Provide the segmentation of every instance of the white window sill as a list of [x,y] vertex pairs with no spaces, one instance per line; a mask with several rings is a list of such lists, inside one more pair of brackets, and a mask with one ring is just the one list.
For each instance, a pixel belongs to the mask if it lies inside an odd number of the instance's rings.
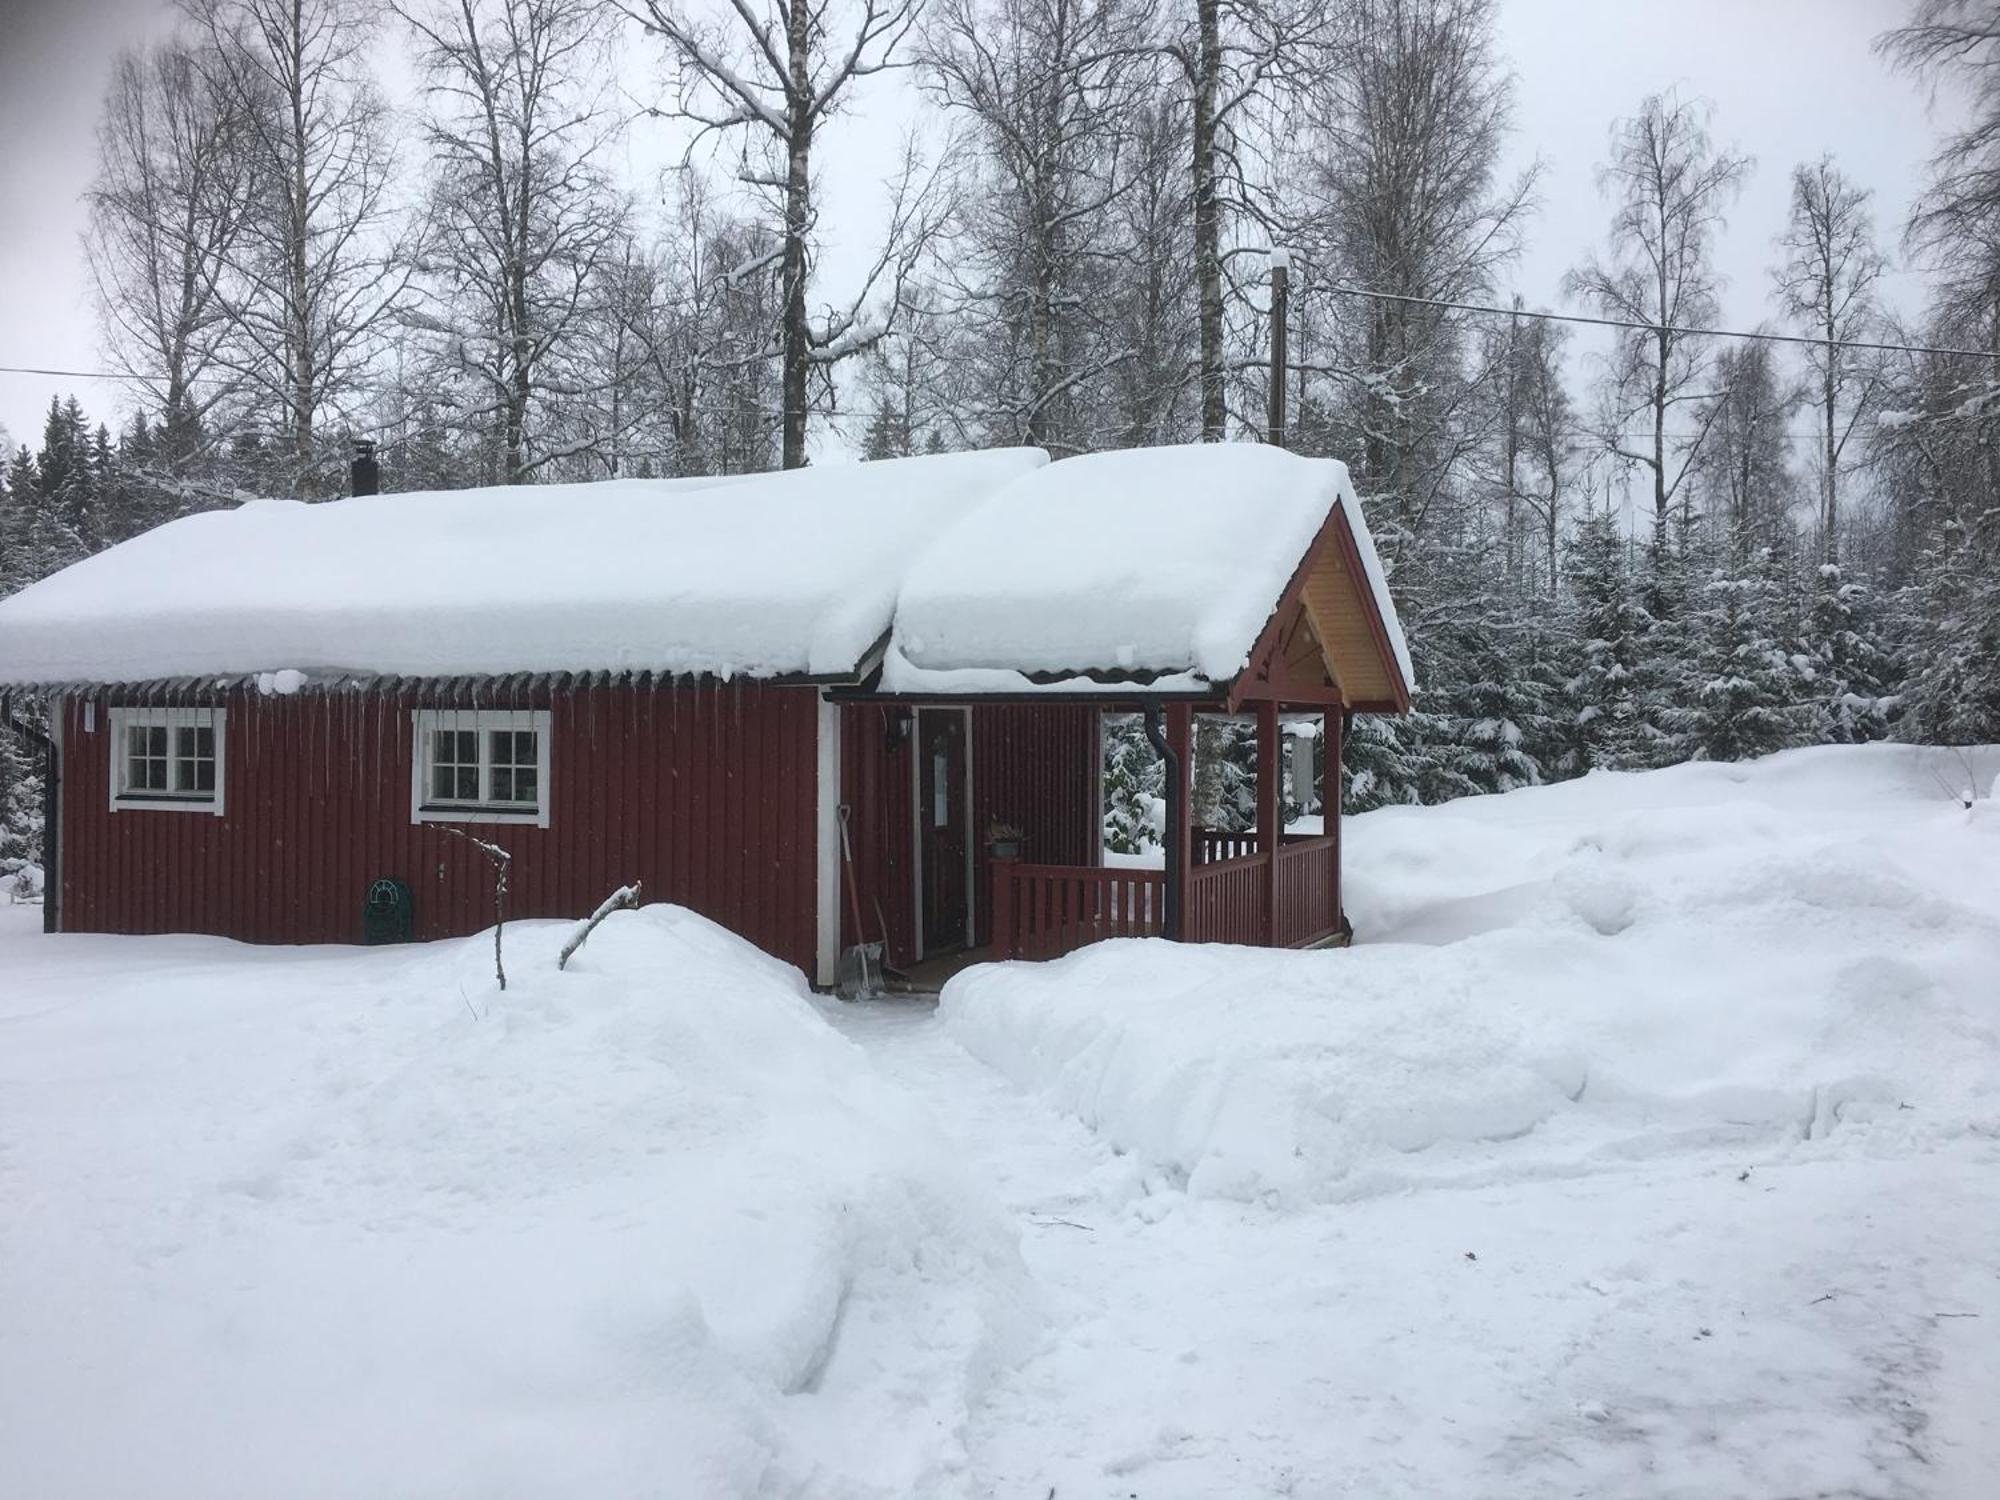
[[220,799],[210,796],[192,797],[163,794],[154,795],[121,793],[112,798],[111,811],[164,811],[205,813],[216,816],[222,815],[223,809]]
[[438,822],[524,825],[549,827],[548,811],[523,806],[516,808],[500,808],[471,805],[430,805],[417,807],[413,813],[414,821],[421,823]]

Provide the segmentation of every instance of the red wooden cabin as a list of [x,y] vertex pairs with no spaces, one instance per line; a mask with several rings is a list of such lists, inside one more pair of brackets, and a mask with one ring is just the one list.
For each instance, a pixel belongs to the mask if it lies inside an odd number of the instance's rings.
[[[359,942],[370,891],[385,878],[407,888],[415,938],[472,933],[492,920],[490,876],[454,828],[504,846],[512,855],[510,916],[580,916],[620,883],[693,907],[828,983],[842,944],[882,938],[896,967],[967,953],[1046,958],[1102,937],[1167,933],[1190,940],[1299,945],[1343,937],[1337,815],[1320,836],[1291,837],[1278,830],[1278,715],[1324,713],[1330,767],[1346,715],[1407,708],[1408,662],[1344,469],[1241,445],[1105,455],[1052,466],[1033,449],[903,460],[725,481],[644,481],[250,506],[173,522],[0,602],[0,683],[15,704],[46,700],[52,796],[46,920],[55,931],[212,933],[258,942]],[[1257,830],[1220,837],[1189,828],[1167,869],[1105,868],[1101,832],[1101,724],[1106,711],[1147,712],[1182,769],[1167,795],[1184,828],[1194,714],[1254,713],[1261,745]],[[1018,832],[1018,851],[987,846],[1001,824]],[[1156,527],[1123,555],[1133,524]]]

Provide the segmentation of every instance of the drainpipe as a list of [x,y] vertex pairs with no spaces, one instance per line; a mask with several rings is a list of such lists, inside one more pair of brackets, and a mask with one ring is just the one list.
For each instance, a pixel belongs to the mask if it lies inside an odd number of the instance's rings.
[[0,724],[40,752],[43,760],[43,827],[41,857],[43,876],[43,924],[45,932],[54,933],[59,929],[60,850],[59,835],[61,762],[54,740],[27,721],[18,717],[12,703],[0,701]]
[[1181,885],[1182,863],[1180,853],[1184,837],[1184,786],[1180,759],[1163,732],[1159,705],[1149,702],[1144,709],[1144,728],[1148,740],[1166,766],[1165,869],[1165,910],[1163,914],[1162,935],[1171,941],[1180,939]]

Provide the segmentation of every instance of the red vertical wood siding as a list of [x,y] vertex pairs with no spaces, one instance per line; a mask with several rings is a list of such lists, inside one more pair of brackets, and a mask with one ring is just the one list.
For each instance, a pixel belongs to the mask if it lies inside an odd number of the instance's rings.
[[143,698],[100,696],[94,733],[84,733],[82,699],[65,702],[62,915],[65,930],[124,933],[201,932],[266,943],[358,942],[366,887],[376,876],[398,876],[412,887],[419,938],[473,933],[491,924],[491,880],[483,860],[436,825],[411,822],[412,710],[422,706],[550,709],[550,825],[463,825],[513,853],[508,915],[521,918],[583,916],[620,883],[642,879],[648,899],[684,903],[812,974],[815,952],[817,691],[800,687],[707,684],[585,687],[472,698],[417,693],[226,697],[225,813],[109,809],[109,705]]
[[985,830],[996,819],[1022,829],[1022,858],[1031,863],[1090,867],[1098,864],[1101,777],[1100,711],[1095,703],[982,704],[973,709],[972,764],[975,934],[978,945],[991,941],[991,865],[987,856]]
[[842,945],[885,938],[888,961],[900,967],[915,963],[915,870],[914,710],[896,704],[850,703],[841,708],[842,801],[850,810],[849,834],[862,929],[856,932],[848,894],[848,870],[842,869]]
[[[985,829],[996,818],[1023,829],[1025,858],[1040,864],[1091,866],[1097,862],[1101,755],[1097,704],[1062,702],[1047,704],[974,704],[971,709],[971,808],[974,867],[973,908],[977,944],[990,941],[991,873],[985,850]],[[894,704],[857,702],[842,708],[842,800],[852,808],[850,828],[865,937],[873,941],[886,930],[889,961],[900,966],[915,962],[916,922],[914,707]],[[843,944],[857,940],[843,889]]]

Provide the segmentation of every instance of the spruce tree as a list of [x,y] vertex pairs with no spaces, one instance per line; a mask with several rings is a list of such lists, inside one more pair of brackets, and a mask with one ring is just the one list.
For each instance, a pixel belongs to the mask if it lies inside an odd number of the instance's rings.
[[1462,717],[1456,770],[1480,792],[1503,792],[1543,781],[1543,771],[1529,748],[1538,740],[1546,740],[1550,705],[1546,696],[1549,684],[1521,670],[1520,645],[1524,631],[1517,625],[1511,628],[1483,631],[1465,655],[1467,669],[1458,693]]
[[1626,769],[1648,765],[1654,737],[1644,701],[1646,633],[1651,623],[1635,593],[1627,559],[1627,542],[1609,513],[1592,513],[1579,523],[1570,543],[1566,574],[1575,603],[1574,617],[1580,661],[1567,689],[1578,772],[1601,768]]
[[1948,520],[1939,526],[1926,553],[1915,593],[1922,624],[1917,632],[1908,687],[1909,715],[1903,726],[1906,736],[1924,743],[1962,745],[2000,741],[2000,506],[1989,506],[1967,522]]
[[1344,812],[1351,814],[1371,811],[1384,806],[1416,803],[1419,799],[1414,779],[1410,774],[1411,751],[1407,719],[1372,714],[1357,716],[1343,742],[1344,787],[1342,800]]
[[1841,566],[1831,562],[1818,565],[1809,575],[1810,592],[1806,608],[1805,643],[1813,673],[1817,740],[1830,743],[1863,743],[1887,737],[1894,707],[1897,666],[1887,644],[1885,613],[1867,583],[1847,578]]
[[0,898],[13,878],[24,866],[40,864],[43,821],[42,779],[36,758],[4,723],[0,723]]
[[1535,765],[1540,781],[1551,782],[1576,776],[1582,771],[1568,686],[1577,675],[1581,660],[1567,611],[1551,600],[1533,598],[1525,600],[1512,659],[1507,665],[1511,691],[1518,706],[1522,753]]
[[1161,843],[1160,821],[1165,783],[1164,768],[1145,735],[1142,720],[1136,715],[1108,715],[1104,724],[1104,839],[1106,850],[1135,855]]
[[1806,684],[1789,648],[1788,605],[1782,570],[1770,547],[1754,549],[1740,571],[1717,567],[1698,593],[1693,618],[1692,698],[1686,708],[1684,722],[1687,747],[1694,758],[1722,761],[1747,759],[1809,742],[1815,734],[1815,706],[1805,695]]
[[1689,710],[1696,685],[1689,672],[1695,651],[1693,571],[1707,559],[1707,549],[1696,540],[1691,526],[1684,524],[1677,535],[1657,528],[1645,550],[1643,567],[1635,583],[1645,619],[1634,669],[1633,699],[1637,710],[1637,732],[1626,763],[1629,768],[1656,768],[1678,763],[1693,754],[1688,740]]

